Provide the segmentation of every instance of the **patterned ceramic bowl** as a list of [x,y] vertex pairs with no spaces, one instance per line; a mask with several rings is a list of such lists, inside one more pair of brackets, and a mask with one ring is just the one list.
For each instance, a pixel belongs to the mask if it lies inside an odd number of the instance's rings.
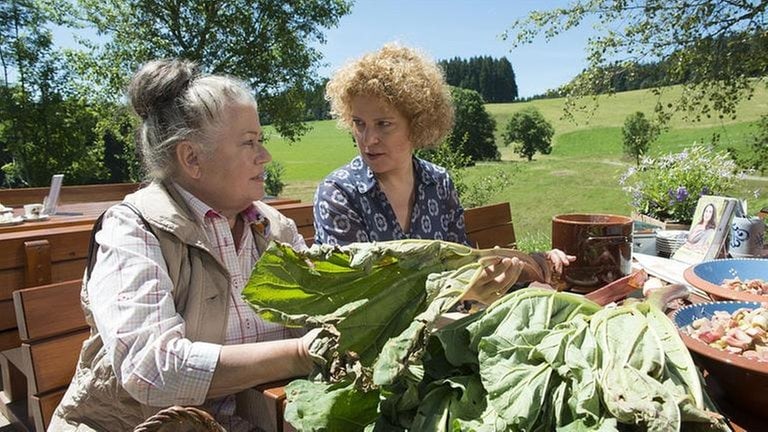
[[768,282],[768,259],[748,258],[734,258],[709,261],[703,262],[689,267],[684,273],[685,280],[690,284],[706,292],[716,300],[737,300],[763,302],[768,302],[768,295],[763,295],[737,291],[720,286],[725,279],[732,279],[737,277],[743,281],[747,279],[757,279]]
[[761,304],[757,302],[731,301],[722,301],[689,305],[679,309],[672,315],[672,319],[680,332],[680,336],[692,355],[696,364],[708,372],[711,377],[717,381],[727,399],[735,407],[745,409],[756,415],[764,418],[768,416],[768,363],[748,358],[711,347],[707,344],[688,335],[683,329],[697,319],[702,318],[711,318],[716,311],[723,311],[731,313],[741,308],[757,308]]

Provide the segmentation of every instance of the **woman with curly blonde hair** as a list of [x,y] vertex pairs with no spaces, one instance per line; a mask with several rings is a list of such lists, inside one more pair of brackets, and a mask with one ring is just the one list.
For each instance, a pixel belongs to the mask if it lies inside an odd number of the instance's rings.
[[453,102],[442,72],[436,63],[414,49],[395,44],[387,44],[379,50],[366,55],[340,69],[327,84],[326,97],[341,127],[351,131],[360,153],[348,164],[332,173],[319,185],[315,197],[315,242],[341,245],[356,242],[395,240],[410,238],[438,239],[467,244],[462,208],[454,185],[445,169],[414,156],[414,149],[436,147],[452,129],[454,117]]
[[[350,130],[360,154],[346,165],[327,176],[317,189],[314,200],[315,242],[339,245],[360,242],[408,239],[434,239],[469,244],[465,230],[464,213],[455,186],[445,169],[414,156],[414,149],[436,147],[452,129],[454,118],[453,102],[442,72],[436,63],[414,49],[391,43],[374,52],[363,56],[340,69],[326,85],[326,99],[330,102],[332,114],[337,117],[341,127]],[[516,280],[521,263],[507,258],[488,268],[489,278],[497,277],[494,282],[507,286]],[[576,258],[554,248],[544,255],[557,273]]]

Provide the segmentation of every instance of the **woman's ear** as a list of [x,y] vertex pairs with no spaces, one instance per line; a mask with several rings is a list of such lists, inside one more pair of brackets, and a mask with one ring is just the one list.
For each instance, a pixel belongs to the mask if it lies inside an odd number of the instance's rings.
[[176,158],[181,171],[188,177],[194,179],[199,179],[201,175],[200,158],[200,148],[190,141],[186,140],[179,143],[176,147]]

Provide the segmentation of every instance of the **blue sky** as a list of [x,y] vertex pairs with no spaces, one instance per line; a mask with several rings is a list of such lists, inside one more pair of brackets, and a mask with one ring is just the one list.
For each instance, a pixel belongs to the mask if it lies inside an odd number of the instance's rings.
[[[512,50],[511,42],[502,40],[500,35],[507,30],[515,19],[526,16],[529,11],[536,9],[544,10],[566,5],[565,0],[356,0],[349,15],[342,17],[337,27],[326,31],[327,43],[316,47],[324,54],[323,66],[319,70],[319,74],[326,77],[345,63],[367,52],[375,50],[387,42],[395,41],[420,49],[436,60],[458,57],[465,58],[487,55],[497,58],[505,56],[510,60],[516,75],[519,96],[527,97],[542,93],[567,82],[586,66],[584,50],[587,38],[592,30],[591,26],[585,24],[546,43],[542,37],[531,44]],[[74,46],[70,32],[54,27],[54,41],[61,46]]]
[[327,44],[317,47],[324,53],[327,66],[320,69],[320,74],[326,76],[346,62],[367,52],[375,50],[386,42],[395,41],[421,49],[436,60],[455,57],[468,58],[473,56],[488,55],[497,58],[506,56],[512,64],[521,97],[533,96],[566,83],[585,67],[585,49],[587,37],[593,28],[587,24],[547,42],[539,38],[532,44],[512,50],[511,42],[502,40],[500,36],[516,18],[525,17],[529,11],[536,9],[546,10],[569,3],[561,0],[356,0],[349,15],[342,17],[337,28],[327,31]]

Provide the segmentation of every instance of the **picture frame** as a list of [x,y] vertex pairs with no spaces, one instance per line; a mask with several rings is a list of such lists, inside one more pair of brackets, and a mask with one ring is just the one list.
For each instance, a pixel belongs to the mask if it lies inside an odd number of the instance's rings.
[[50,215],[55,214],[58,204],[60,192],[63,181],[64,174],[56,174],[52,176],[50,187],[48,194],[45,198],[44,203],[43,214]]
[[744,214],[741,202],[734,198],[729,197],[704,195],[698,200],[686,241],[672,256],[672,259],[689,264],[693,264],[725,256],[727,239],[731,222],[734,216]]

